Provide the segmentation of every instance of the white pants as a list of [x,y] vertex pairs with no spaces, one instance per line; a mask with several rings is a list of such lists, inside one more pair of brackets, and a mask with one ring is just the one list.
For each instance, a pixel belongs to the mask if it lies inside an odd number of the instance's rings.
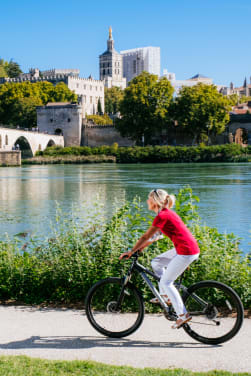
[[174,281],[183,273],[188,266],[190,264],[199,257],[199,254],[191,255],[178,255],[175,248],[163,253],[152,260],[151,264],[154,271],[156,275],[160,277],[159,288],[161,295],[167,295],[170,300],[177,315],[179,315],[187,313],[186,309],[184,305],[181,297],[178,291],[174,285]]

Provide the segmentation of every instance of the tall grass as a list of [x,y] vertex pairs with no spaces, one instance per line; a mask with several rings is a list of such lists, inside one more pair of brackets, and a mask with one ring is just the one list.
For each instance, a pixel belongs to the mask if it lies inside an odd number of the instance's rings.
[[[97,201],[90,212],[86,212],[85,225],[80,224],[77,213],[65,214],[58,208],[56,223],[52,223],[52,234],[49,238],[42,241],[35,238],[31,239],[25,244],[17,237],[11,239],[7,238],[0,243],[0,300],[15,300],[27,303],[56,302],[72,303],[83,301],[90,286],[98,280],[111,276],[119,276],[126,270],[128,263],[119,261],[120,253],[132,247],[145,228],[151,224],[153,217],[143,215],[143,207],[139,199],[135,198],[132,203],[125,202],[122,206],[115,206],[113,215],[108,221],[104,218],[102,205]],[[251,283],[250,273],[251,267],[248,258],[243,256],[239,249],[239,240],[232,234],[220,234],[216,228],[211,228],[202,224],[197,211],[196,202],[198,198],[194,196],[190,187],[184,187],[177,196],[176,210],[194,234],[200,244],[201,254],[199,259],[189,270],[186,274],[185,285],[205,279],[215,279],[228,284],[237,291],[246,307],[250,307],[251,297],[250,287]],[[166,238],[153,244],[143,254],[141,262],[150,267],[150,260],[158,254],[165,251],[174,245]],[[136,277],[136,283],[148,300],[151,294],[146,288],[142,281]],[[147,305],[146,309],[150,312],[153,308]]]

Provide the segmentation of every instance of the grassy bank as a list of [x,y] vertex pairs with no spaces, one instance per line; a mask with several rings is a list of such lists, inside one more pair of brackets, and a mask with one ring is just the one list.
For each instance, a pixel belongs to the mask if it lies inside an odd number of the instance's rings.
[[[58,209],[56,221],[52,223],[51,235],[46,239],[29,238],[26,234],[20,234],[13,238],[7,238],[0,243],[0,301],[12,300],[30,304],[51,303],[61,302],[67,304],[84,301],[87,292],[91,285],[101,279],[111,276],[120,276],[128,267],[128,263],[119,261],[118,256],[133,245],[144,230],[143,228],[151,224],[153,216],[145,217],[141,203],[136,198],[132,204],[125,203],[119,207],[114,207],[114,213],[110,220],[105,219],[102,203],[97,200],[89,211],[85,208],[73,208],[72,213],[63,213]],[[185,284],[189,285],[197,281],[208,279],[218,280],[229,285],[238,292],[246,309],[251,305],[251,272],[250,260],[242,255],[239,249],[239,240],[232,234],[220,234],[216,228],[211,228],[202,224],[199,218],[195,204],[198,198],[193,196],[191,188],[187,187],[180,190],[177,196],[176,211],[183,219],[197,239],[201,250],[201,255],[199,259],[186,273]],[[150,260],[173,246],[168,237],[151,245],[141,258],[142,263],[149,266]],[[146,312],[154,312],[155,307],[147,302],[151,299],[151,293],[140,278],[136,277],[135,283],[143,293],[146,301]],[[84,211],[88,223],[81,224],[79,210]]]
[[245,147],[235,144],[230,144],[214,146],[207,146],[203,145],[191,147],[158,146],[134,147],[119,147],[116,143],[112,146],[91,147],[50,147],[43,151],[37,152],[37,156],[46,158],[53,157],[62,157],[63,159],[69,156],[114,156],[118,163],[164,163],[209,162],[246,162],[251,161],[251,146]]
[[77,360],[73,361],[55,361],[32,358],[25,356],[18,356],[14,357],[8,356],[0,357],[0,374],[6,376],[30,376],[34,375],[39,376],[52,376],[56,375],[61,376],[81,376],[126,376],[238,376],[249,376],[251,373],[234,373],[218,370],[206,372],[194,372],[182,369],[160,369],[148,368],[140,369],[124,366],[112,366],[90,361],[81,361]]
[[114,156],[102,155],[91,155],[87,156],[83,155],[76,156],[78,155],[50,156],[46,156],[48,155],[44,156],[38,156],[28,159],[26,159],[22,160],[22,164],[33,164],[37,165],[46,164],[74,164],[95,163],[112,163],[116,162],[116,157]]

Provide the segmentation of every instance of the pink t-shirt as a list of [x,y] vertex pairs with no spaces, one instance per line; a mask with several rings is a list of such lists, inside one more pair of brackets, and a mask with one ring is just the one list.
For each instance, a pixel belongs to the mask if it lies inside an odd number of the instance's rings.
[[197,242],[189,230],[181,219],[176,213],[169,209],[163,208],[155,218],[151,226],[157,227],[168,237],[169,237],[174,244],[177,254],[184,255],[192,255],[200,253],[200,250],[198,246]]

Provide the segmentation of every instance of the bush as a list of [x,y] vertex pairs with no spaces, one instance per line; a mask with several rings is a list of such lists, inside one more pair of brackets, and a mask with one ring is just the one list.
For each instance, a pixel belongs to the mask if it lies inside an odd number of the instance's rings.
[[112,125],[113,123],[112,119],[110,118],[108,114],[103,114],[105,115],[87,115],[87,119],[90,120],[92,120],[95,124],[100,125]]
[[58,146],[49,147],[42,152],[37,152],[36,155],[43,156],[76,155],[94,155],[99,154],[116,156],[117,162],[120,163],[171,163],[194,162],[243,162],[248,161],[251,154],[251,146],[244,148],[237,144],[231,144],[212,146],[205,146],[201,144],[199,146],[193,147],[154,146],[138,147],[140,146],[130,147],[118,147],[118,143],[114,143],[112,146],[88,147],[67,147],[63,148]]
[[[43,242],[35,238],[28,240],[22,240],[18,237],[0,242],[0,300],[6,300],[10,299],[34,304],[44,302],[58,302],[71,303],[83,301],[88,290],[92,284],[101,279],[111,276],[121,276],[129,265],[125,262],[119,262],[119,254],[132,247],[146,227],[152,223],[153,218],[143,216],[143,208],[139,199],[135,199],[130,205],[126,203],[121,207],[115,208],[112,218],[106,221],[103,216],[103,206],[99,203],[94,205],[88,218],[88,223],[82,226],[79,222],[78,211],[74,210],[74,215],[66,215],[58,209],[57,222],[53,225],[52,236]],[[201,251],[200,259],[186,272],[185,285],[207,279],[214,279],[226,283],[236,290],[246,308],[250,307],[251,299],[250,261],[240,253],[238,246],[238,239],[232,234],[220,234],[217,229],[201,225],[196,206],[198,198],[193,195],[191,188],[185,187],[177,194],[176,211],[194,234],[198,241]],[[149,267],[151,258],[173,247],[172,243],[167,237],[153,244],[142,255],[142,263]],[[151,293],[139,277],[135,276],[135,282],[142,291],[147,303],[151,297]],[[146,303],[146,309],[150,312],[156,308]]]

